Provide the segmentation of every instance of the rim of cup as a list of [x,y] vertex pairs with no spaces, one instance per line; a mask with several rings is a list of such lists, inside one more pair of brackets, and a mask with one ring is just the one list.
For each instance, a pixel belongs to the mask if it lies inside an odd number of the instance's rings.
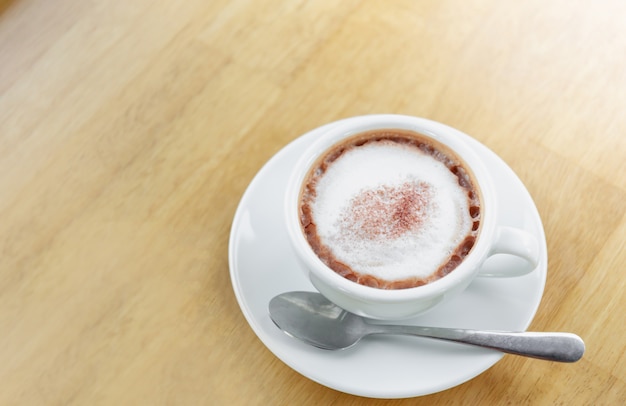
[[[418,298],[430,298],[438,296],[471,279],[478,271],[482,263],[489,254],[496,225],[496,203],[491,178],[483,162],[463,138],[468,136],[460,131],[446,125],[428,119],[404,115],[386,114],[379,114],[354,117],[331,126],[325,131],[308,147],[295,165],[287,187],[285,207],[286,224],[292,245],[300,258],[307,266],[307,272],[313,272],[319,280],[344,294],[361,300],[390,303],[408,301]],[[326,265],[315,253],[309,244],[300,225],[299,205],[302,184],[313,165],[326,151],[339,142],[354,135],[376,129],[399,129],[413,131],[431,138],[449,148],[457,155],[472,174],[475,181],[481,201],[481,219],[480,230],[474,246],[458,267],[445,276],[427,284],[415,287],[402,289],[382,289],[363,285],[345,278]]]

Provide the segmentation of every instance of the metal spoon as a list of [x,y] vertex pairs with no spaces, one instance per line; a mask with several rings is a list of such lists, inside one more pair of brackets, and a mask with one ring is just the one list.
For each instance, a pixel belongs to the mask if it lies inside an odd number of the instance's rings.
[[364,318],[348,312],[337,306],[318,293],[310,292],[287,292],[274,297],[269,304],[270,317],[279,328],[289,335],[319,348],[330,350],[344,349],[353,346],[363,337],[372,334],[403,334],[445,340],[498,350],[502,352],[553,361],[566,362],[575,362],[581,358],[585,350],[584,340],[574,334],[569,333],[513,332],[483,331],[401,325],[386,325],[370,323]]

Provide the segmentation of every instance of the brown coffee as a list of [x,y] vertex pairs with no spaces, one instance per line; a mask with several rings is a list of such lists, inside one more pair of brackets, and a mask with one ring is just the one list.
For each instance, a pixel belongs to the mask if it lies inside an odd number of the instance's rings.
[[300,200],[300,214],[303,231],[313,250],[324,263],[340,275],[363,285],[385,289],[400,289],[420,286],[441,278],[454,270],[471,250],[479,232],[481,207],[479,194],[471,175],[462,160],[446,147],[423,135],[405,130],[386,129],[366,132],[352,137],[328,150],[316,163],[305,179]]

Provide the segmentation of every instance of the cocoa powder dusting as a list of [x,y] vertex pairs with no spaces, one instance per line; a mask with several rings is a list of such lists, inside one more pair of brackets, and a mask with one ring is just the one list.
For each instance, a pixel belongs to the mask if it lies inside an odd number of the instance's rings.
[[427,214],[430,204],[431,189],[429,185],[423,182],[406,182],[398,186],[382,186],[376,189],[363,191],[352,200],[343,216],[342,223],[342,234],[370,240],[381,238],[390,239],[395,239],[410,231],[417,230],[423,222]]

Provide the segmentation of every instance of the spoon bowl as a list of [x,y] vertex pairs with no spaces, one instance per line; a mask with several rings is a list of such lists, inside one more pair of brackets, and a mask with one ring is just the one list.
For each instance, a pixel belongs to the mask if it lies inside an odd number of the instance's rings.
[[319,348],[327,350],[338,350],[352,347],[364,337],[373,334],[400,334],[431,338],[473,345],[512,354],[559,362],[575,362],[581,358],[585,350],[584,341],[575,334],[555,332],[513,332],[487,331],[419,326],[375,324],[360,316],[348,312],[334,304],[319,293],[311,292],[287,292],[274,297],[269,304],[269,314],[274,323],[288,335]]

